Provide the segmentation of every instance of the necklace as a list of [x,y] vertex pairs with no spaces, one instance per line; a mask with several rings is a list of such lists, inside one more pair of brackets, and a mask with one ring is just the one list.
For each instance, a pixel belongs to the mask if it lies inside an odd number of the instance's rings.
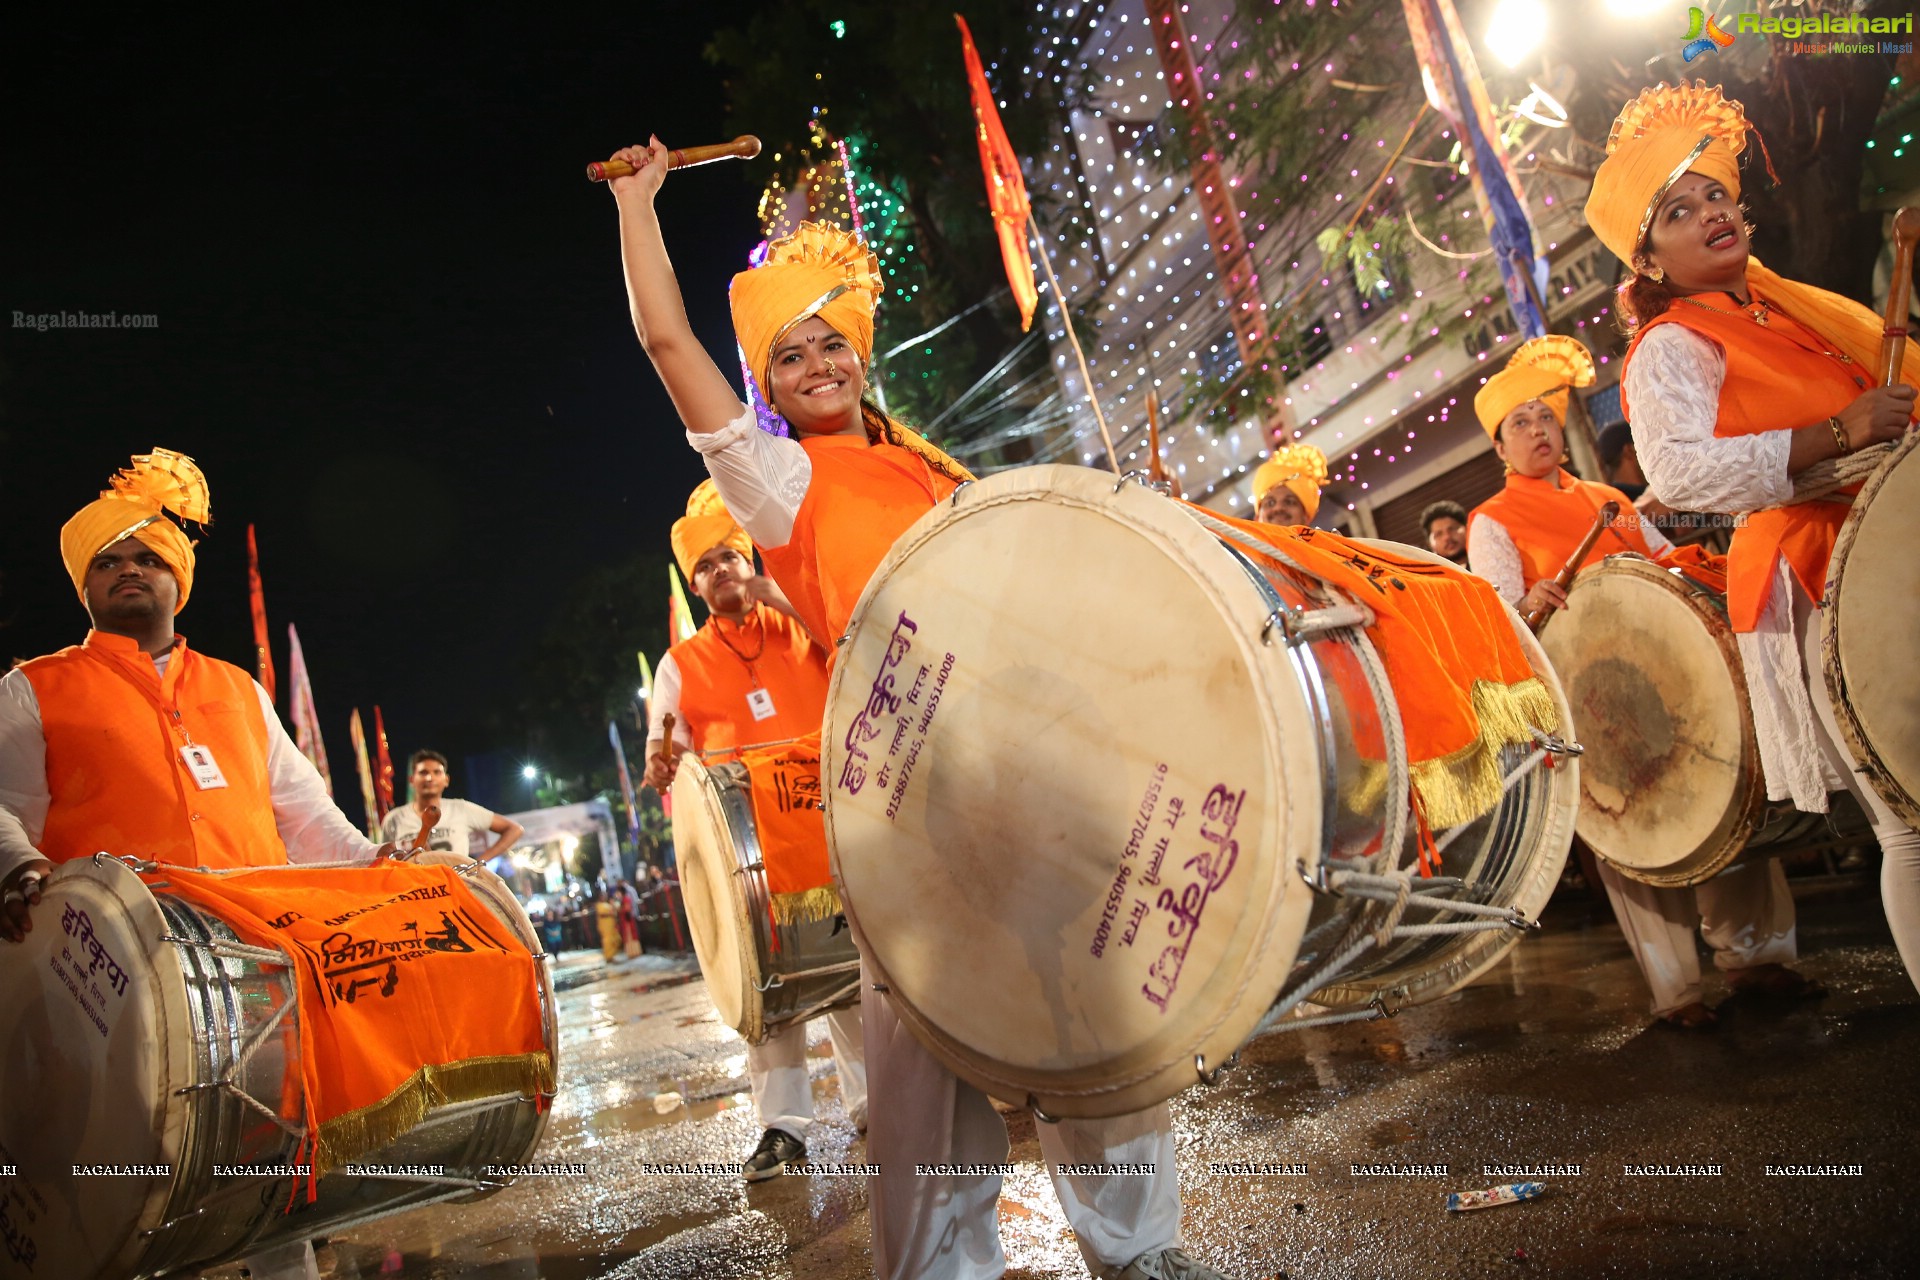
[[[760,641],[759,648],[749,655],[736,648],[728,638],[716,618],[714,630],[716,636],[726,648],[744,663],[751,672],[753,663],[763,656],[767,641],[767,635],[764,623],[760,626]],[[758,622],[759,615],[756,607],[751,616]],[[740,629],[745,631],[745,625],[740,623]]]
[[[1762,327],[1768,326],[1773,309],[1771,304],[1763,299],[1756,299],[1753,303],[1737,304],[1740,308],[1738,314],[1743,315]],[[1721,311],[1721,309],[1712,307],[1689,296],[1683,296],[1677,300],[1711,311]]]

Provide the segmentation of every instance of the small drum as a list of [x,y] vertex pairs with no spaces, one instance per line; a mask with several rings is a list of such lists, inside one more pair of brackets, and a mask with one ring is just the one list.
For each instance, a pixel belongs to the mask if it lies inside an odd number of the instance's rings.
[[[0,1179],[0,1276],[106,1280],[196,1269],[442,1200],[480,1198],[510,1183],[501,1168],[526,1161],[542,1139],[548,1109],[532,1096],[510,1095],[442,1106],[390,1146],[320,1178],[311,1204],[293,1170],[300,1141],[249,1101],[299,1121],[300,1027],[288,968],[219,953],[244,946],[224,921],[160,888],[152,890],[122,861],[98,855],[56,869],[24,942],[0,952],[0,1025],[8,1030],[0,1056],[0,1159],[14,1176]],[[523,911],[496,877],[476,869],[470,886],[507,928],[538,955],[539,949]],[[558,1048],[551,986],[541,965],[542,1037],[550,1054]],[[85,919],[87,944],[62,922]]]
[[1920,633],[1920,561],[1913,553],[1914,530],[1920,518],[1920,434],[1909,434],[1892,456],[1863,486],[1839,534],[1828,570],[1822,640],[1825,680],[1842,736],[1864,776],[1892,810],[1910,827],[1920,828],[1920,685],[1912,661],[1915,635]]
[[1772,856],[1827,830],[1825,816],[1768,806],[1743,669],[1722,594],[1638,556],[1615,555],[1579,574],[1562,609],[1541,629],[1540,640],[1562,681],[1584,740],[1578,835],[1627,877],[1663,887],[1694,885],[1714,877],[1742,856]]
[[[706,987],[722,1020],[753,1045],[784,1027],[859,1001],[859,957],[849,931],[837,914],[821,919],[777,923],[753,802],[753,780],[747,763],[739,759],[706,762],[691,754],[683,756],[672,787],[675,840],[683,902]],[[809,804],[811,832],[803,836],[790,828],[789,837],[825,842],[818,822],[817,777]]]
[[[832,676],[824,736],[829,850],[866,962],[916,1036],[954,1072],[991,1095],[1060,1117],[1137,1112],[1211,1075],[1266,1017],[1307,999],[1328,1007],[1438,999],[1493,966],[1518,938],[1511,922],[1545,905],[1571,841],[1579,771],[1572,760],[1509,747],[1501,765],[1517,779],[1493,811],[1454,832],[1433,890],[1502,918],[1454,933],[1451,924],[1484,918],[1446,910],[1395,933],[1391,902],[1324,890],[1344,868],[1396,874],[1415,860],[1413,837],[1383,854],[1384,834],[1405,829],[1406,779],[1395,794],[1385,756],[1399,756],[1397,707],[1372,642],[1350,621],[1321,631],[1302,620],[1329,602],[1289,571],[1263,569],[1187,508],[1136,484],[1085,468],[1041,465],[1008,471],[963,488],[904,533],[868,584]],[[1544,657],[1509,612],[1535,672],[1559,695]],[[1363,934],[1392,937],[1328,980]],[[1397,544],[1375,544],[1398,556],[1434,559]]]

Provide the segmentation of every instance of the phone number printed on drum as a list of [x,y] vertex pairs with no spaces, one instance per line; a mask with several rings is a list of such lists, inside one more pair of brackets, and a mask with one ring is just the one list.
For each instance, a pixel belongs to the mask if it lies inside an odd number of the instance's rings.
[[1089,947],[1091,957],[1104,959],[1118,927],[1118,947],[1130,950],[1156,911],[1165,917],[1168,942],[1148,966],[1142,996],[1165,1014],[1177,989],[1183,968],[1213,894],[1225,884],[1238,861],[1238,843],[1235,833],[1247,792],[1224,783],[1213,784],[1200,804],[1198,828],[1188,827],[1195,849],[1171,871],[1166,866],[1181,821],[1189,809],[1188,800],[1178,795],[1164,796],[1170,766],[1159,761],[1144,791]]
[[[956,654],[945,651],[937,668],[930,662],[920,664],[906,693],[895,693],[896,673],[912,650],[918,626],[905,611],[900,612],[865,705],[851,723],[843,740],[846,755],[836,786],[850,795],[858,795],[867,783],[869,766],[873,766],[872,781],[889,792],[885,815],[890,821],[896,818],[946,686],[956,665]],[[865,745],[884,736],[888,737],[885,758],[875,764]],[[890,735],[886,724],[892,719]]]

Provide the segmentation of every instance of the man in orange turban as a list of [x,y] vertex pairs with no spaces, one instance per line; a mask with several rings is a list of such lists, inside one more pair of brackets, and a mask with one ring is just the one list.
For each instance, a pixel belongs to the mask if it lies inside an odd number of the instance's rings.
[[1728,615],[1740,652],[1768,796],[1807,812],[1827,812],[1829,792],[1847,788],[1867,811],[1883,855],[1881,889],[1889,924],[1910,979],[1920,986],[1920,838],[1853,767],[1823,679],[1820,640],[1830,558],[1851,505],[1851,490],[1816,500],[1794,500],[1795,478],[1815,465],[1909,432],[1920,382],[1920,344],[1909,343],[1898,379],[1875,386],[1882,320],[1861,303],[1773,272],[1752,255],[1751,230],[1740,209],[1740,161],[1750,129],[1742,106],[1703,82],[1649,88],[1624,107],[1613,125],[1585,212],[1597,236],[1635,273],[1622,293],[1623,316],[1634,326],[1620,385],[1638,462],[1658,500],[1678,509],[1742,513],[1728,555]]
[[[242,669],[192,650],[173,625],[191,592],[195,567],[193,543],[171,516],[205,525],[211,520],[207,481],[191,458],[158,447],[112,478],[110,487],[61,528],[61,559],[93,624],[83,643],[25,663],[0,678],[0,938],[18,943],[34,926],[29,914],[53,865],[101,851],[205,868],[373,859],[381,852],[334,805],[312,763],[292,744],[261,687]],[[279,1278],[310,1275],[312,1250],[302,1241],[245,1259],[255,1276]]]
[[1277,449],[1272,457],[1255,469],[1252,484],[1257,519],[1268,524],[1299,526],[1311,524],[1317,514],[1321,491],[1328,477],[1328,466],[1323,452],[1313,445],[1288,444]]
[[[673,783],[679,749],[706,753],[817,734],[824,715],[828,679],[826,655],[793,616],[777,586],[754,571],[752,542],[734,521],[710,479],[697,486],[670,534],[674,554],[692,588],[710,614],[693,636],[670,648],[654,674],[646,782],[664,794]],[[772,1178],[805,1159],[805,1139],[814,1114],[806,1051],[806,1023],[794,1022],[747,1049],[749,1080],[763,1135],[742,1166],[747,1182]],[[827,874],[825,849],[783,848],[762,831],[762,851],[770,883],[809,883],[808,866],[816,870],[808,891],[773,894],[775,919],[829,918],[841,909]],[[856,1006],[825,1015],[848,1115],[863,1132],[866,1125],[866,1079],[860,1011]],[[664,717],[674,715],[673,741],[669,742]]]

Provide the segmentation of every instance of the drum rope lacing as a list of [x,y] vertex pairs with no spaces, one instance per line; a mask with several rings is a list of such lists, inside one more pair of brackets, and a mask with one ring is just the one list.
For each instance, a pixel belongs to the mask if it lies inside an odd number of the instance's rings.
[[1828,497],[1841,489],[1863,481],[1879,470],[1902,444],[1902,439],[1868,445],[1847,455],[1815,463],[1793,477],[1793,495],[1783,502],[1759,510],[1771,510]]

